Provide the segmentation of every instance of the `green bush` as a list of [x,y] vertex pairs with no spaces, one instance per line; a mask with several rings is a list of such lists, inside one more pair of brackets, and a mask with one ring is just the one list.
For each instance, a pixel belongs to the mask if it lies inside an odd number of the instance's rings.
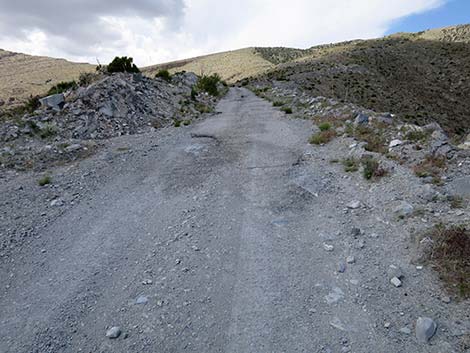
[[321,131],[326,131],[331,129],[331,124],[327,122],[322,122],[324,123],[319,124],[319,126],[318,126]]
[[356,172],[359,170],[359,162],[357,159],[350,157],[351,158],[344,159],[342,162],[345,172],[351,173]]
[[168,82],[170,82],[172,78],[171,79],[171,75],[168,70],[159,70],[155,77],[158,78],[160,78]]
[[122,57],[115,57],[111,63],[107,66],[107,69],[108,73],[124,72],[131,73],[139,73],[140,71],[137,67],[133,62],[133,58],[124,56]]
[[274,107],[280,107],[284,105],[284,103],[280,101],[274,101],[273,104]]
[[285,108],[281,108],[281,112],[282,111],[287,114],[292,114],[293,112],[291,108],[289,107],[283,107]]
[[375,159],[371,157],[365,157],[362,159],[363,171],[363,175],[365,179],[369,180],[373,178],[377,178],[385,176],[387,174],[386,170],[380,167],[380,163]]
[[77,83],[74,81],[70,81],[66,82],[61,82],[54,86],[48,91],[47,95],[59,94],[64,92],[70,89],[76,88],[77,87]]
[[206,76],[202,76],[199,80],[197,87],[200,91],[204,91],[211,95],[216,97],[219,96],[218,85],[221,81],[220,75],[216,74],[212,74],[214,75]]
[[181,121],[177,120],[175,120],[174,123],[174,127],[180,127],[181,125]]
[[49,175],[45,175],[45,176],[39,179],[38,181],[38,185],[40,186],[44,186],[52,183],[52,179]]

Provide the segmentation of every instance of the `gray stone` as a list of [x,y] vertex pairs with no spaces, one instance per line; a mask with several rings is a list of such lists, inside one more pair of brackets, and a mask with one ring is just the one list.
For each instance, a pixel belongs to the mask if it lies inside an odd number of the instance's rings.
[[361,207],[361,202],[357,200],[355,200],[346,205],[350,209],[357,209]]
[[416,337],[419,343],[427,343],[435,334],[437,329],[437,325],[433,319],[426,317],[421,317],[417,320],[415,329],[416,331]]
[[64,203],[64,201],[60,199],[53,199],[55,200],[51,201],[50,206],[53,207],[58,206],[62,206]]
[[369,123],[369,117],[366,115],[362,113],[361,113],[357,115],[354,121],[355,126],[356,125],[360,125],[367,124]]
[[114,339],[118,338],[121,334],[121,332],[122,332],[120,327],[111,327],[106,333],[106,337],[111,338],[109,339]]
[[339,262],[338,268],[338,272],[340,273],[344,273],[346,270],[346,264],[341,262],[340,264]]
[[399,217],[404,217],[408,216],[412,214],[414,210],[414,208],[410,203],[406,202],[403,201],[393,209],[394,214]]
[[348,264],[354,264],[356,261],[354,256],[348,256],[346,260]]
[[0,107],[4,105],[5,103],[5,101],[1,99],[0,100]]
[[62,93],[60,94],[56,94],[49,96],[43,98],[39,100],[42,106],[45,107],[49,108],[58,109],[58,110],[62,109],[65,103],[65,98],[63,94]]
[[148,298],[145,296],[142,295],[138,297],[135,301],[135,303],[139,305],[144,304],[146,304],[148,302]]
[[69,152],[74,152],[79,150],[83,148],[82,147],[80,144],[73,144],[71,145],[66,147],[65,150],[65,151],[71,153]]
[[411,329],[407,327],[404,327],[400,329],[399,332],[403,334],[410,335],[411,333]]
[[400,279],[396,277],[393,277],[390,281],[396,288],[397,286],[397,288],[402,286],[402,283]]

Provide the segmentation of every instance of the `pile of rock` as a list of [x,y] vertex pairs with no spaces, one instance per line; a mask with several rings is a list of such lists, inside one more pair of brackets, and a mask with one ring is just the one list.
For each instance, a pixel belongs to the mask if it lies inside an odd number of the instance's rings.
[[[154,129],[172,125],[177,120],[193,120],[201,114],[201,106],[205,107],[204,112],[215,106],[215,100],[204,93],[191,97],[192,88],[198,83],[198,77],[192,73],[181,73],[173,76],[171,83],[161,79],[152,79],[139,74],[114,74],[103,78],[86,87],[80,87],[65,94],[58,94],[40,99],[41,108],[30,114],[4,122],[0,126],[0,164],[4,167],[18,169],[30,168],[41,169],[47,166],[47,161],[69,159],[76,157],[85,150],[88,154],[90,141],[100,140],[118,136],[148,132]],[[30,165],[26,166],[26,160]]]

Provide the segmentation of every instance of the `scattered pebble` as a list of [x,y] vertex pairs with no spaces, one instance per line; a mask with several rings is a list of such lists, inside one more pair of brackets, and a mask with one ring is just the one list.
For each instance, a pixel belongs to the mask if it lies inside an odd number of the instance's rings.
[[435,334],[437,329],[437,325],[433,319],[426,317],[421,317],[417,319],[416,326],[416,337],[420,343],[427,343]]
[[148,298],[145,296],[140,296],[136,299],[135,303],[139,305],[144,304],[146,304],[148,302]]
[[326,243],[323,243],[323,247],[326,251],[330,252],[334,251],[334,246]]
[[393,277],[390,281],[396,288],[397,286],[397,288],[402,286],[402,282],[399,278],[395,277]]
[[114,339],[118,338],[121,334],[121,332],[122,332],[120,327],[111,327],[106,333],[106,337],[111,338],[109,339]]
[[403,334],[410,335],[411,333],[411,329],[407,327],[404,327],[400,329],[399,332]]

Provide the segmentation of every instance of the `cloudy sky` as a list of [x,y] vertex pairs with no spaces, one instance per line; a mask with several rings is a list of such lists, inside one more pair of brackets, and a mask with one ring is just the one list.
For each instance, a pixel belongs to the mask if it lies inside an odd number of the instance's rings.
[[97,59],[102,63],[106,63],[116,55],[133,56],[138,65],[142,66],[214,52],[250,46],[275,46],[308,47],[318,44],[357,38],[377,37],[387,33],[394,24],[404,18],[441,7],[451,0],[236,0],[0,0],[0,48],[32,54],[66,58],[75,61],[95,63]]

